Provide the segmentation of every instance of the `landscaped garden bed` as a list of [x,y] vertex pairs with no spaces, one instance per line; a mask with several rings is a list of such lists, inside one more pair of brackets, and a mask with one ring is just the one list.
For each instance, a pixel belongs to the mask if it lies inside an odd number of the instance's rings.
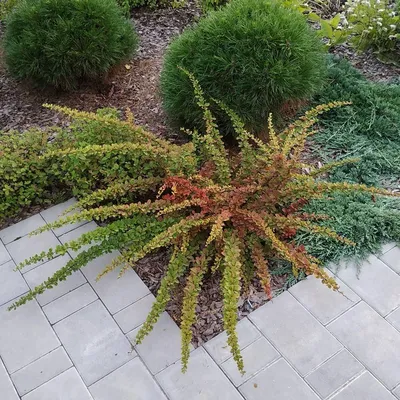
[[[71,246],[79,246],[91,241],[98,243],[93,251],[70,263],[70,272],[107,251],[122,248],[129,263],[159,299],[141,333],[146,334],[165,307],[184,332],[183,356],[189,340],[200,345],[226,328],[239,367],[241,358],[235,346],[235,322],[309,274],[314,274],[331,287],[336,288],[314,257],[325,263],[352,256],[364,257],[388,240],[400,240],[400,204],[396,197],[400,190],[400,94],[398,58],[398,38],[385,38],[377,24],[368,45],[357,39],[357,28],[350,32],[344,45],[339,32],[347,27],[335,17],[339,7],[305,10],[323,39],[312,34],[299,10],[300,4],[286,8],[274,3],[273,18],[268,19],[269,0],[237,1],[230,14],[222,10],[204,17],[200,6],[192,1],[180,8],[133,9],[132,16],[140,43],[133,59],[123,57],[98,80],[79,78],[72,89],[64,78],[53,87],[12,78],[2,57],[0,68],[0,128],[5,131],[0,138],[4,148],[1,208],[3,227],[39,208],[74,195],[81,199],[82,217],[102,221],[104,230]],[[388,37],[397,35],[396,7],[388,2]],[[326,113],[313,112],[293,125],[294,118],[324,103]],[[41,288],[36,294],[70,274],[66,269],[57,278]],[[78,114],[70,109],[94,112],[107,107],[96,115]],[[323,43],[330,43],[332,56],[323,52]],[[355,3],[348,17],[350,21],[359,6]],[[44,102],[70,108],[43,107]],[[191,135],[179,130],[179,126],[192,130]],[[356,55],[354,46],[363,52]],[[354,26],[366,23],[353,21]]]

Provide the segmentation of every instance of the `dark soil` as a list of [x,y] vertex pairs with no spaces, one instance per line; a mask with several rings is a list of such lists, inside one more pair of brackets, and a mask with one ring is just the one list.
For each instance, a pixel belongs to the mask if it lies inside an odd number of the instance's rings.
[[[204,279],[204,284],[198,299],[197,312],[197,321],[192,328],[193,334],[193,345],[197,347],[203,343],[211,339],[223,331],[223,318],[222,314],[223,304],[220,281],[221,277],[217,274],[213,276],[211,274]],[[139,262],[134,268],[140,277],[154,295],[156,295],[159,288],[162,277],[164,276],[169,257],[168,253],[164,251],[148,257]],[[268,298],[256,279],[251,283],[247,293],[242,293],[238,306],[238,319],[241,319],[267,302]],[[169,303],[166,310],[179,326],[181,319],[181,307],[183,299],[183,292],[186,282],[185,278],[182,278],[171,297],[172,299]],[[272,276],[272,289],[274,293],[280,293],[286,285],[287,275]]]
[[356,68],[362,72],[369,80],[376,82],[390,82],[400,78],[400,67],[390,64],[385,64],[379,61],[372,52],[358,54],[347,45],[340,45],[331,52],[345,58]]

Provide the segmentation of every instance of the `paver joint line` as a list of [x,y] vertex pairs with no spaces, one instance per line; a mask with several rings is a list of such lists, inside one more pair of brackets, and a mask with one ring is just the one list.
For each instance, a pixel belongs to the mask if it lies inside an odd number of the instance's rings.
[[[383,253],[370,259],[383,274],[370,270],[364,274],[364,280],[354,280],[349,271],[337,275],[343,282],[345,297],[339,297],[310,277],[258,309],[238,324],[239,343],[248,373],[241,377],[226,346],[226,334],[222,333],[199,348],[192,349],[188,372],[183,376],[180,371],[180,330],[168,314],[164,314],[152,333],[142,345],[133,346],[129,343],[143,322],[143,307],[148,308],[153,297],[133,270],[126,283],[117,281],[97,286],[92,279],[105,260],[99,259],[83,270],[82,277],[59,289],[56,295],[45,297],[40,305],[35,301],[10,314],[4,312],[4,307],[25,293],[29,285],[35,285],[40,276],[52,271],[54,260],[29,267],[11,279],[8,263],[13,263],[36,250],[28,236],[29,231],[54,220],[60,212],[75,201],[71,200],[27,219],[0,232],[0,340],[0,393],[9,393],[7,400],[45,400],[52,399],[62,391],[75,394],[76,400],[124,400],[127,394],[136,393],[144,400],[265,400],[266,390],[276,400],[364,400],[366,392],[373,394],[372,400],[400,399],[400,296],[393,282],[387,291],[372,293],[368,286],[384,287],[392,278],[398,280],[397,246],[387,245]],[[94,222],[69,226],[65,229],[51,231],[34,242],[41,248],[75,238],[80,233],[97,228]],[[30,330],[35,346],[28,346],[20,327]],[[33,369],[40,365],[44,373],[36,374]],[[1,286],[2,277],[7,283],[7,293]],[[132,373],[138,373],[140,380],[131,379]],[[360,336],[354,341],[349,332]],[[138,290],[132,295],[132,283]],[[167,334],[168,346],[164,343]]]

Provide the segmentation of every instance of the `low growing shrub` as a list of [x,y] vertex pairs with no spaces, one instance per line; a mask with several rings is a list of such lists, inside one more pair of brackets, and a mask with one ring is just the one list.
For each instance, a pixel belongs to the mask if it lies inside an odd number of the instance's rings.
[[138,42],[138,38],[131,23],[123,17],[120,9],[114,1],[106,0],[37,0],[20,2],[7,19],[4,41],[5,59],[9,70],[17,79],[28,79],[40,84],[49,85],[66,89],[74,88],[82,79],[96,79],[104,77],[111,67],[129,58],[135,50]]
[[88,194],[97,189],[104,188],[116,181],[124,181],[140,186],[142,179],[155,183],[169,172],[190,171],[195,169],[195,159],[192,154],[192,145],[176,146],[147,132],[142,128],[134,125],[128,113],[128,121],[120,121],[115,110],[101,110],[97,114],[80,112],[54,106],[54,110],[63,112],[72,118],[71,126],[67,129],[50,129],[46,131],[34,129],[23,133],[16,132],[0,133],[0,222],[5,218],[15,215],[23,207],[44,203],[53,198],[55,191],[79,197]]
[[[123,197],[136,191],[136,187],[123,182],[94,193],[82,199],[76,206],[86,209],[37,231],[41,231],[77,221],[94,219],[98,221],[113,220],[110,224],[83,235],[78,239],[33,257],[21,264],[18,268],[72,249],[76,250],[88,244],[96,242],[89,250],[83,251],[55,274],[11,306],[15,308],[55,285],[91,260],[105,253],[122,248],[123,252],[98,277],[121,266],[121,274],[146,255],[162,248],[170,248],[172,254],[154,304],[136,339],[138,343],[150,332],[171,298],[171,293],[182,277],[186,276],[186,286],[183,297],[181,327],[182,333],[182,355],[183,371],[187,366],[192,335],[191,325],[195,322],[197,299],[204,280],[211,274],[221,274],[220,284],[223,297],[223,319],[232,353],[240,371],[245,371],[236,333],[237,306],[241,290],[245,291],[250,280],[257,276],[267,295],[271,297],[271,272],[274,260],[282,260],[290,264],[295,277],[301,272],[314,275],[330,288],[337,290],[338,286],[334,279],[321,268],[319,260],[309,254],[303,245],[292,240],[298,232],[305,231],[353,246],[352,242],[316,222],[326,217],[317,212],[313,214],[303,212],[302,208],[311,200],[325,198],[335,193],[366,193],[373,196],[390,195],[387,191],[365,186],[345,183],[329,183],[318,178],[333,168],[357,160],[347,159],[316,169],[303,163],[302,156],[307,138],[314,133],[311,129],[320,113],[346,103],[333,103],[316,107],[280,134],[276,133],[270,116],[269,121],[270,143],[265,144],[247,131],[237,115],[221,103],[217,103],[231,118],[236,131],[240,152],[235,156],[229,157],[202,91],[194,77],[186,72],[195,89],[195,96],[203,112],[206,131],[204,135],[193,132],[193,139],[201,162],[199,171],[191,174],[170,174],[157,187],[158,196],[144,196],[144,202],[123,201]],[[113,206],[100,205],[112,199],[116,200]]]
[[322,129],[314,136],[312,149],[319,159],[328,162],[333,160],[338,161],[350,154],[360,158],[362,162],[351,165],[346,165],[331,172],[330,179],[336,181],[346,181],[395,188],[400,184],[400,139],[399,135],[400,117],[400,83],[375,83],[368,80],[347,61],[331,57],[328,66],[328,82],[314,100],[314,105],[341,100],[353,102],[351,108],[339,108],[323,115],[320,123]]
[[[246,126],[257,132],[267,130],[266,121],[270,112],[279,110],[285,102],[308,97],[322,86],[326,70],[324,49],[317,36],[307,24],[301,13],[282,6],[278,1],[268,0],[234,0],[222,9],[211,13],[192,28],[188,29],[171,44],[167,51],[161,78],[161,88],[164,106],[171,120],[181,126],[191,128],[204,126],[201,110],[197,107],[190,80],[177,66],[181,66],[193,72],[199,81],[207,96],[219,99],[240,115]],[[224,114],[213,108],[223,133],[232,132],[231,125]]]

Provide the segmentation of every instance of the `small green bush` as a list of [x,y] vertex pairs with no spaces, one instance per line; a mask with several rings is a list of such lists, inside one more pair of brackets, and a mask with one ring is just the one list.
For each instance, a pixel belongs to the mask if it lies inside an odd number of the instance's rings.
[[[309,96],[322,86],[325,74],[325,56],[322,44],[317,36],[307,24],[305,18],[297,11],[283,7],[278,2],[267,0],[235,0],[220,10],[211,13],[194,27],[187,30],[171,44],[167,52],[161,77],[161,89],[165,108],[171,120],[181,126],[190,128],[203,126],[203,116],[196,103],[189,79],[177,66],[181,66],[192,72],[197,78],[208,97],[221,99],[225,104],[238,113],[247,126],[256,131],[264,130],[269,112],[278,110],[287,101],[301,99]],[[230,124],[225,117],[224,123],[222,113],[213,108],[224,134]]]
[[7,217],[16,215],[22,208],[51,202],[55,197],[74,195],[78,197],[89,194],[94,190],[105,188],[115,182],[130,182],[163,177],[169,171],[189,171],[194,168],[195,161],[188,152],[192,145],[178,146],[157,138],[140,127],[133,125],[128,121],[120,121],[115,110],[101,110],[96,114],[79,112],[63,108],[54,108],[72,117],[72,121],[68,130],[53,129],[43,130],[35,129],[25,132],[0,132],[0,223]]
[[10,72],[18,79],[29,79],[38,83],[67,89],[75,87],[81,80],[99,78],[105,75],[110,68],[128,58],[133,54],[138,42],[137,36],[131,23],[123,17],[120,9],[114,1],[106,0],[36,0],[19,3],[7,20],[4,44],[6,62]]

